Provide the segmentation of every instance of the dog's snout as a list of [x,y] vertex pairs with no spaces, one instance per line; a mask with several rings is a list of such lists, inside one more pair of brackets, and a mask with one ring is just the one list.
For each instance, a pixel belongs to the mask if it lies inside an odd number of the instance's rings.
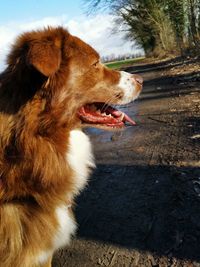
[[140,75],[134,74],[133,73],[132,77],[134,81],[134,83],[137,83],[142,86],[143,84],[143,79]]
[[142,89],[143,85],[143,79],[140,75],[136,74],[132,74],[122,71],[121,72],[121,77],[120,81],[119,86],[124,94],[123,99],[123,103],[128,103],[131,101],[135,100],[139,95]]

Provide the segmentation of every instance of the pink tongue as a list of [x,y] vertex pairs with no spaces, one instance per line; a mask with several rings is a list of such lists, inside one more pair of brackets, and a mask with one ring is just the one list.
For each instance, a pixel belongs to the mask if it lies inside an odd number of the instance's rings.
[[84,107],[83,107],[79,110],[79,114],[84,121],[87,122],[97,123],[104,124],[116,124],[120,123],[117,119],[117,118],[107,116],[103,116],[94,111],[91,111],[91,110]]
[[132,125],[136,125],[135,121],[134,121],[126,114],[114,108],[109,106],[106,110],[107,111],[111,114],[115,116],[115,117],[119,117],[123,114],[124,115],[123,122],[128,122]]
[[123,121],[126,122],[128,122],[132,125],[136,125],[136,122],[132,120],[129,116],[124,113],[124,117]]
[[[89,122],[106,124],[111,125],[123,125],[123,123],[128,122],[132,125],[136,125],[135,121],[132,120],[129,116],[122,112],[112,107],[108,106],[107,107],[102,109],[102,112],[104,112],[107,114],[111,114],[112,116],[113,117],[103,116],[95,112],[96,111],[92,111],[86,106],[87,107],[83,107],[79,110],[79,114],[85,122]],[[120,118],[123,114],[123,118],[121,122]]]

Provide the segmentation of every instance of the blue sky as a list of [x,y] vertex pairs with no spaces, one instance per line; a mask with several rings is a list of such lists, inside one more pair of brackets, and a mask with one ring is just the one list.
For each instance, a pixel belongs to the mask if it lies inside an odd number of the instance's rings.
[[7,23],[11,21],[24,20],[31,20],[40,19],[44,17],[60,16],[61,15],[66,14],[69,19],[83,15],[85,12],[84,1],[82,0],[45,0],[7,0],[5,1],[1,1],[0,14],[0,23]]
[[17,35],[23,32],[27,31],[40,29],[49,26],[62,26],[68,29],[70,33],[77,36],[95,48],[99,52],[101,56],[115,55],[119,55],[131,53],[133,54],[138,52],[138,49],[130,42],[124,39],[124,33],[118,31],[115,35],[111,34],[113,27],[113,16],[107,13],[95,14],[89,17],[85,14],[87,9],[85,5],[86,0],[10,0],[2,0],[0,4],[0,71],[5,67],[6,57]]

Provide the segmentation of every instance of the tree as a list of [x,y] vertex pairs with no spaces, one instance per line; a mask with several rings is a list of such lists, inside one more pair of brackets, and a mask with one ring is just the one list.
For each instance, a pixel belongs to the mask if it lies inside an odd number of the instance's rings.
[[176,40],[176,41],[181,52],[182,52],[184,43],[185,32],[186,24],[186,20],[184,6],[184,0],[168,0],[166,4],[165,11],[167,15],[168,15],[171,22],[171,24],[173,28]]
[[199,48],[200,42],[200,0],[112,0],[89,0],[90,8],[93,12],[98,9],[109,9],[116,17],[115,24],[118,31],[120,26],[121,25],[126,34],[126,38],[133,40],[145,51],[146,55],[162,56],[173,53],[183,53],[187,47],[192,47]]

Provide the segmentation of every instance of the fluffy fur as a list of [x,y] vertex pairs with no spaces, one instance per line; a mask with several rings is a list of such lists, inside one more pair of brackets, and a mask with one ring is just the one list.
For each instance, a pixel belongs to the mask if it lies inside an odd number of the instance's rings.
[[90,143],[88,137],[78,130],[82,125],[77,115],[77,110],[86,103],[110,101],[114,104],[124,103],[136,98],[140,89],[131,80],[132,76],[108,69],[99,62],[99,56],[95,50],[76,37],[72,36],[64,28],[60,27],[25,33],[18,38],[7,59],[8,67],[0,76],[0,267],[40,267],[51,266],[51,257],[56,249],[67,244],[75,231],[76,225],[71,209],[76,194],[85,186],[90,170],[94,166]]

